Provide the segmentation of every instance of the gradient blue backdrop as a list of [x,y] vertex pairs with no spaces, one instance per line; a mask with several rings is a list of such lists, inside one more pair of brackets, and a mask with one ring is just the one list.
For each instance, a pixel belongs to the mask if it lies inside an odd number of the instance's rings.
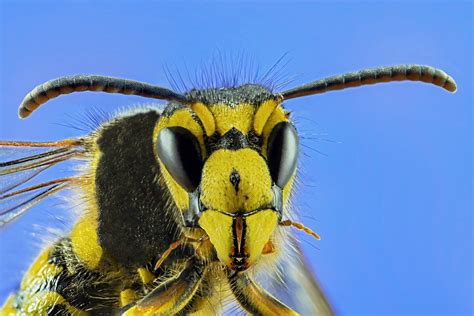
[[[353,89],[289,101],[286,105],[294,114],[298,130],[304,135],[301,160],[301,187],[294,201],[306,224],[322,235],[320,243],[301,235],[304,247],[323,287],[338,313],[343,315],[467,315],[472,313],[472,125],[472,3],[459,1],[387,2],[186,2],[109,2],[77,1],[67,4],[51,1],[1,1],[1,40],[0,139],[46,141],[81,135],[78,131],[57,124],[74,122],[67,114],[77,117],[93,104],[111,112],[119,108],[148,101],[137,97],[83,93],[62,97],[51,102],[26,121],[17,119],[17,107],[27,91],[43,81],[67,74],[92,73],[125,77],[168,86],[162,66],[197,69],[220,50],[230,54],[242,52],[251,57],[263,68],[269,67],[287,51],[290,61],[285,70],[289,77],[297,76],[287,88],[322,77],[367,67],[400,63],[421,63],[440,67],[456,78],[460,89],[454,95],[430,85],[407,83],[397,83]],[[64,217],[67,212],[57,208],[58,200],[41,203],[18,221],[0,231],[0,302],[18,286],[22,274],[38,251],[47,226],[60,227],[64,225],[55,217]]]

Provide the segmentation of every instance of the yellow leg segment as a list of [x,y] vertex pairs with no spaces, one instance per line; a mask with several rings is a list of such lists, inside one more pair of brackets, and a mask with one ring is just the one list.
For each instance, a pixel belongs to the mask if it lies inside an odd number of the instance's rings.
[[180,274],[176,277],[162,284],[133,305],[126,308],[122,315],[129,316],[173,315],[181,311],[193,298],[201,283],[205,269],[202,263],[195,260],[191,260]]
[[266,315],[293,316],[300,315],[288,307],[278,300],[257,284],[248,276],[244,274],[238,274],[233,276],[229,279],[232,291],[242,307],[252,315]]

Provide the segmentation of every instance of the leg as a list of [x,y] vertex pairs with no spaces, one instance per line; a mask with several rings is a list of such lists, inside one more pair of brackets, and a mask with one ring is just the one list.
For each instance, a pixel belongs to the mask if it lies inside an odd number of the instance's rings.
[[220,311],[225,304],[225,300],[228,295],[228,290],[226,281],[227,279],[227,272],[218,261],[210,264],[202,280],[198,290],[192,300],[175,316],[197,316],[220,315]]
[[203,315],[218,315],[216,306],[212,306],[212,301],[214,294],[211,283],[209,284],[209,273],[207,273],[206,277],[204,277],[198,289],[191,300],[187,304],[180,312],[174,316],[187,316],[192,315],[196,316]]
[[181,311],[194,297],[201,283],[205,269],[204,264],[196,259],[192,259],[187,264],[183,271],[176,277],[160,285],[140,300],[125,307],[122,315],[126,316],[145,315],[172,315]]
[[253,315],[277,315],[281,316],[288,315],[300,315],[292,310],[281,302],[279,301],[253,281],[250,277],[242,273],[233,275],[229,279],[232,291],[240,304],[246,311]]

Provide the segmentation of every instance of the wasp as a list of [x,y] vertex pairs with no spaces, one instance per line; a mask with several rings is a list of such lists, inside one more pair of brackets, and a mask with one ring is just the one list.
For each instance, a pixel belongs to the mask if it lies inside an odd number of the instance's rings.
[[[45,143],[1,141],[1,149],[34,148],[34,153],[0,163],[0,225],[7,225],[38,202],[65,189],[73,189],[84,203],[81,215],[70,232],[45,248],[25,274],[18,291],[7,299],[1,311],[1,315],[206,315],[219,313],[224,305],[232,304],[254,315],[333,314],[332,309],[306,265],[289,227],[300,229],[318,239],[318,234],[296,221],[289,205],[298,162],[299,140],[297,131],[282,103],[294,98],[376,83],[407,80],[431,83],[452,92],[456,90],[456,82],[442,70],[420,65],[399,65],[362,70],[319,80],[282,92],[274,92],[257,83],[219,88],[193,89],[183,94],[147,83],[98,75],[83,75],[63,77],[41,84],[27,94],[19,108],[19,117],[26,118],[50,99],[73,92],[92,91],[135,95],[169,101],[164,109],[150,107],[121,115],[104,122],[87,136]],[[31,185],[30,181],[49,168],[69,160],[76,160],[82,166],[75,175]],[[288,283],[296,279],[300,290],[278,296],[274,286],[272,292],[263,284]]]

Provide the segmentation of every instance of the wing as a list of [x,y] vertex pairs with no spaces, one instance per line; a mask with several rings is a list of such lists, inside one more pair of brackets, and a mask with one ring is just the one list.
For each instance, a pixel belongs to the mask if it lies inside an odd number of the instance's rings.
[[49,168],[63,162],[73,159],[84,158],[87,152],[85,148],[85,139],[68,139],[63,141],[42,143],[34,142],[16,142],[0,141],[0,227],[9,223],[21,215],[37,203],[46,198],[76,183],[80,177],[66,177],[38,183],[34,183],[35,178]]
[[296,238],[290,232],[289,237],[291,245],[285,249],[286,253],[282,255],[280,262],[278,264],[278,272],[266,279],[259,279],[260,282],[268,284],[268,289],[279,299],[302,315],[308,315],[329,316],[335,314],[328,300],[314,274],[309,266]]
[[[289,304],[294,305],[296,309],[300,311],[302,315],[319,315],[323,316],[335,314],[328,300],[314,274],[309,266],[305,257],[296,240],[295,241],[296,247],[290,250],[293,252],[288,259],[281,263],[281,271],[286,271],[287,273],[284,279],[284,284],[286,284],[286,288],[282,288],[281,292],[285,291],[287,293]],[[283,286],[280,282],[279,287]]]

